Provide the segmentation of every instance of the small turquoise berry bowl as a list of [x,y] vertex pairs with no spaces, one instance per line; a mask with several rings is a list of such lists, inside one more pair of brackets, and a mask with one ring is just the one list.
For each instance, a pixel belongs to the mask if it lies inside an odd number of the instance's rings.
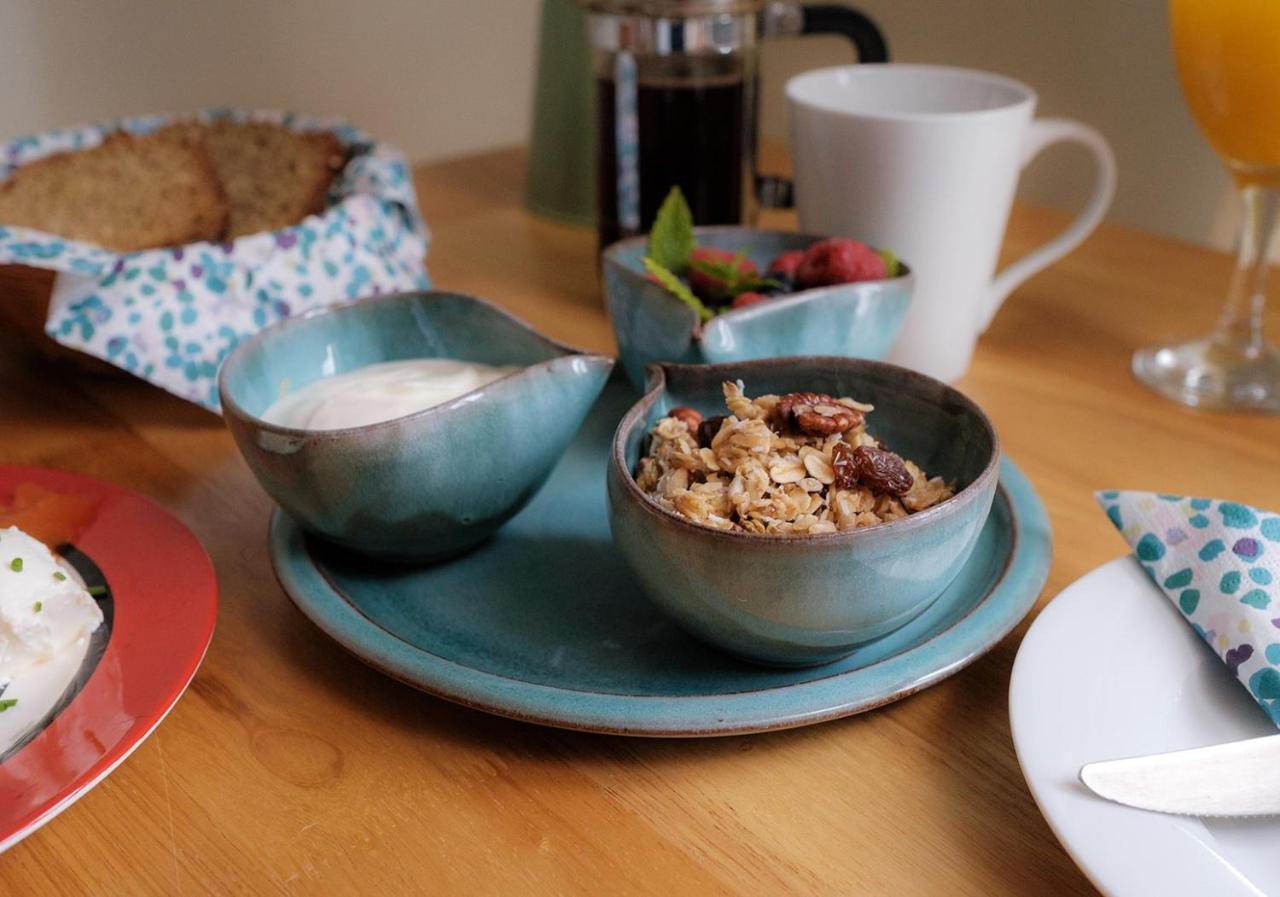
[[[696,312],[657,283],[649,279],[643,263],[647,248],[647,237],[640,236],[614,243],[603,252],[602,263],[605,297],[624,372],[639,390],[644,386],[646,365],[657,362],[700,364],[725,363],[785,356],[826,355],[875,359],[885,358],[902,328],[914,286],[914,277],[904,264],[894,278],[808,289],[719,315],[702,324]],[[732,226],[694,228],[698,246],[745,252],[763,274],[776,256],[785,251],[804,249],[823,238],[806,234]]]
[[[241,344],[223,364],[218,382],[224,416],[241,453],[264,490],[307,531],[361,554],[397,561],[437,561],[460,553],[487,539],[540,489],[606,382],[613,359],[581,353],[538,334],[526,324],[480,299],[444,292],[414,292],[363,300],[284,320]],[[523,369],[440,406],[384,422],[338,430],[310,431],[266,423],[260,416],[279,397],[321,378],[380,362],[437,357],[498,365],[520,365]]]
[[[946,589],[970,557],[989,512],[997,486],[1000,450],[997,435],[986,415],[962,393],[927,376],[887,363],[834,357],[804,357],[704,366],[662,364],[649,367],[648,391],[621,420],[614,437],[608,471],[608,496],[613,540],[649,597],[691,633],[742,658],[774,666],[809,666],[836,660],[859,646],[893,632],[923,612]],[[791,536],[726,532],[704,527],[662,508],[639,489],[633,476],[653,425],[675,406],[690,406],[708,416],[725,413],[720,384],[741,379],[749,396],[813,390],[874,403],[868,427],[892,449],[930,473],[956,482],[954,497],[905,518],[857,530],[827,534]]]

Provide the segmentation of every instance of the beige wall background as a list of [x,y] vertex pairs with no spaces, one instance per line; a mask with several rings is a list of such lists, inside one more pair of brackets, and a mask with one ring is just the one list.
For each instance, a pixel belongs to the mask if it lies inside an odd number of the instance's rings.
[[87,0],[0,0],[0,137],[12,137],[46,128],[148,112],[183,111],[209,105],[285,108],[308,113],[341,115],[405,150],[413,160],[435,159],[524,140],[530,113],[538,15],[535,0]]
[[[131,114],[222,104],[273,107],[344,116],[403,148],[417,162],[525,140],[531,111],[538,15],[537,0],[208,0],[199,3],[174,0],[0,0],[0,138],[12,137],[52,127]],[[1029,82],[1040,93],[1040,114],[1080,118],[1100,129],[1112,142],[1119,160],[1121,181],[1111,219],[1151,231],[1221,245],[1230,240],[1232,204],[1226,178],[1181,103],[1168,46],[1165,0],[863,0],[858,4],[884,26],[894,59],[971,66],[1002,72]],[[776,40],[763,53],[763,132],[770,137],[786,136],[782,86],[790,73],[851,60],[849,48],[837,37]],[[1083,153],[1068,147],[1051,151],[1029,169],[1021,193],[1026,199],[1070,208],[1084,192],[1090,174]]]

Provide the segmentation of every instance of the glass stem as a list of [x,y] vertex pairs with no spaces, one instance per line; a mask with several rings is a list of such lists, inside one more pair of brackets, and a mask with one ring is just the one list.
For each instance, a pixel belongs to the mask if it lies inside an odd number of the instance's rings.
[[1266,295],[1266,282],[1269,264],[1268,252],[1280,213],[1280,190],[1257,184],[1248,184],[1241,189],[1243,209],[1237,261],[1226,304],[1213,339],[1219,346],[1237,352],[1246,357],[1256,357],[1264,349],[1263,317]]

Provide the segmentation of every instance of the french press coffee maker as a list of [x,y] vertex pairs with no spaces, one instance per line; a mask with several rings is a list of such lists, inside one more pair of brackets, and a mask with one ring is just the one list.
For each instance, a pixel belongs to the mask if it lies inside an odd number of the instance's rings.
[[581,0],[588,11],[587,30],[597,91],[598,233],[601,248],[624,237],[647,232],[662,201],[674,186],[683,191],[698,225],[751,223],[759,205],[785,204],[776,180],[756,177],[757,62],[759,39],[779,35],[830,33],[844,35],[854,44],[860,62],[886,62],[887,48],[879,30],[864,14],[847,7],[747,0]]

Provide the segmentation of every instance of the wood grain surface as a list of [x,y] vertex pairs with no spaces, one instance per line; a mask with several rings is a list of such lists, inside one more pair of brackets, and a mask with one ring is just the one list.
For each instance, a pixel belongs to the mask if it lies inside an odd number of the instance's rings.
[[[568,733],[493,718],[422,695],[368,669],[310,626],[274,583],[265,546],[270,503],[251,478],[218,418],[134,380],[94,378],[36,352],[28,336],[0,331],[0,461],[60,468],[98,476],[150,496],[182,518],[209,550],[218,571],[222,606],[211,650],[191,689],[153,736],[108,779],[42,830],[0,857],[0,895],[353,894],[717,894],[1074,895],[1095,893],[1038,814],[1015,760],[1006,707],[1010,670],[1025,623],[982,660],[918,696],[862,716],[783,733],[700,741],[643,740]],[[989,411],[1004,443],[1045,499],[1055,532],[1055,558],[1042,604],[1080,575],[1125,549],[1090,497],[1095,488],[1122,487],[1214,495],[1280,508],[1280,420],[1185,411],[1145,392],[1128,373],[1129,354],[1141,344],[1204,332],[1214,320],[1231,265],[1224,255],[1108,225],[1076,253],[1019,289],[980,343],[972,369],[959,385]],[[599,350],[613,347],[599,297],[591,233],[533,218],[520,207],[521,154],[504,150],[420,169],[416,179],[433,236],[428,265],[437,285],[493,299],[557,338]],[[1061,213],[1019,207],[1008,233],[1006,252],[1014,257],[1063,226]]]

